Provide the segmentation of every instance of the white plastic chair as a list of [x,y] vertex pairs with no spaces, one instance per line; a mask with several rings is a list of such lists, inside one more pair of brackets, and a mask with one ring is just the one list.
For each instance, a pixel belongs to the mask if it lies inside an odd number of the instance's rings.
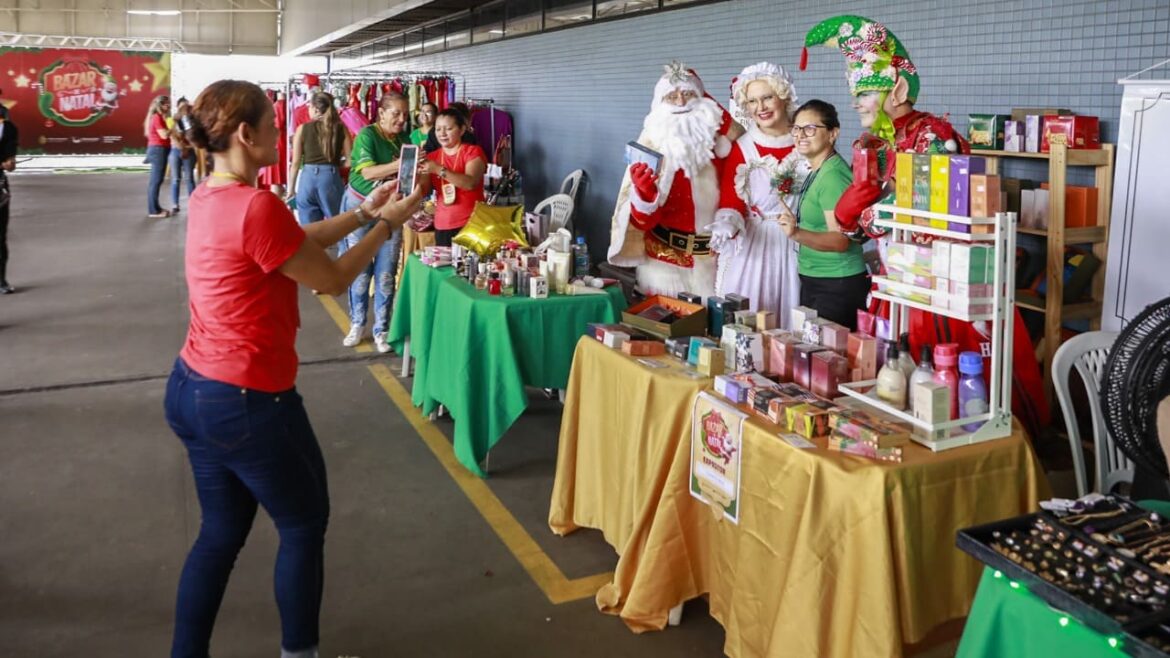
[[569,174],[563,181],[560,189],[560,193],[569,195],[575,203],[577,198],[577,194],[584,172],[581,168]]
[[1118,448],[1106,428],[1100,401],[1101,380],[1110,349],[1118,336],[1116,332],[1090,331],[1081,334],[1065,342],[1055,353],[1052,368],[1055,393],[1061,407],[1070,443],[1079,497],[1088,493],[1085,460],[1070,389],[1070,373],[1074,367],[1085,384],[1094,435],[1094,450],[1096,454],[1095,477],[1095,490],[1106,494],[1119,484],[1133,481],[1134,465]]
[[573,198],[567,194],[555,194],[540,202],[532,211],[539,214],[546,208],[550,210],[550,219],[547,233],[551,235],[561,228],[565,228],[572,232],[572,216],[574,205]]

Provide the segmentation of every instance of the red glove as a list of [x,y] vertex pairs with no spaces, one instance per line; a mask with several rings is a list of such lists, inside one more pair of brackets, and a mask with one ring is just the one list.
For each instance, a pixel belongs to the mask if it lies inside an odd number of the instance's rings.
[[646,163],[642,162],[634,163],[630,168],[630,176],[631,182],[639,197],[646,203],[651,203],[656,199],[658,194],[657,183],[657,178]]
[[855,232],[859,224],[859,219],[863,211],[879,200],[883,194],[883,189],[875,182],[853,182],[845,191],[836,204],[834,211],[841,232],[846,234]]

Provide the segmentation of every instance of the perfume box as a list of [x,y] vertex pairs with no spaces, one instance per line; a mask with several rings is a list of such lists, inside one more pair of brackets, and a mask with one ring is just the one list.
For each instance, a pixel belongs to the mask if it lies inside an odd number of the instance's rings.
[[886,462],[899,463],[903,461],[903,447],[879,448],[869,443],[848,437],[833,430],[827,441],[827,446],[829,450]]
[[949,186],[948,195],[948,214],[963,216],[971,216],[970,209],[970,176],[977,174],[984,174],[986,170],[986,160],[980,156],[956,155],[950,157],[950,166],[948,182]]
[[724,296],[724,298],[730,307],[733,306],[735,311],[747,310],[751,307],[750,299],[744,296],[736,294],[728,294]]
[[931,156],[923,154],[913,154],[912,177],[912,209],[930,211],[931,173]]
[[716,392],[736,404],[743,404],[747,402],[748,388],[745,383],[725,374],[714,377],[714,387]]
[[877,368],[877,338],[857,333],[849,334],[847,346],[847,357],[852,368],[859,370],[860,380],[868,380],[876,378]]
[[691,341],[692,337],[668,337],[665,341],[665,352],[685,361],[688,360]]
[[859,309],[857,312],[857,324],[859,333],[869,336],[874,336],[876,327],[876,316],[868,311]]
[[730,305],[723,297],[712,295],[707,298],[707,333],[712,336],[721,336],[723,326],[734,322],[734,310],[729,310]]
[[699,363],[700,353],[703,348],[717,348],[719,345],[712,340],[704,337],[694,336],[690,337],[687,361],[692,365],[697,366]]
[[755,326],[758,331],[772,330],[777,328],[776,315],[771,311],[757,311],[756,315]]
[[1024,151],[1033,153],[1040,152],[1042,131],[1043,127],[1043,117],[1040,115],[1027,115],[1024,120],[1025,126],[1025,138],[1024,142],[1025,146]]
[[801,335],[803,342],[810,344],[817,345],[821,344],[823,327],[832,321],[820,317],[806,320]]
[[665,354],[665,343],[655,340],[627,340],[622,346],[622,351],[629,356],[660,356]]
[[849,382],[850,374],[849,362],[844,356],[829,350],[811,354],[812,364],[811,368],[812,382],[811,389],[813,393],[824,398],[832,399],[838,396],[838,384]]
[[839,409],[830,413],[830,427],[834,432],[855,440],[867,442],[878,448],[885,448],[901,446],[909,442],[911,430],[907,425],[886,420],[872,413],[858,409]]
[[1004,150],[1008,152],[1023,152],[1025,147],[1025,126],[1023,121],[1009,120],[1005,122]]
[[949,276],[950,250],[952,243],[944,240],[934,240],[931,244],[932,253],[931,268],[931,274],[936,277],[945,278]]
[[[898,152],[895,157],[895,205],[904,208],[913,208],[913,160],[914,154],[910,153]],[[898,214],[894,216],[896,222],[911,223],[911,216]]]
[[987,245],[967,244],[956,244],[951,247],[951,255],[950,280],[965,283],[979,283],[984,284],[992,281],[991,276],[994,267],[992,254],[990,249]]
[[[951,156],[943,154],[943,155],[931,155],[931,182],[930,211],[947,215],[949,211],[949,181]],[[946,228],[946,220],[932,220],[932,222],[939,222],[943,223],[937,228]]]
[[756,324],[757,316],[756,312],[749,310],[738,310],[734,312],[735,324],[747,326],[755,330],[759,329]]
[[705,376],[712,377],[723,374],[725,361],[723,351],[716,347],[706,346],[702,346],[699,351],[697,367],[699,372]]
[[607,347],[615,349],[621,349],[624,343],[625,343],[630,339],[630,335],[624,331],[612,330],[605,330],[602,343]]
[[676,296],[679,300],[698,305],[703,305],[703,300],[701,295],[688,292],[681,292]]
[[1041,143],[1040,148],[1041,152],[1050,152],[1050,142],[1055,139],[1063,139],[1069,149],[1100,149],[1100,126],[1098,117],[1078,115],[1074,116],[1064,116],[1050,115],[1044,117]]
[[827,320],[822,326],[821,331],[821,345],[841,355],[847,354],[848,348],[848,341],[850,333],[847,327]]
[[780,336],[772,336],[769,341],[769,352],[767,362],[767,374],[774,376],[781,382],[791,382],[795,365],[795,347],[801,343],[800,337],[789,334]]
[[916,383],[910,392],[911,408],[915,418],[933,424],[951,421],[950,415],[951,403],[949,386],[930,381]]
[[827,436],[830,432],[828,421],[830,411],[836,409],[834,405],[828,402],[818,400],[789,407],[786,411],[789,431],[796,433],[807,439],[817,438]]
[[791,312],[791,325],[789,329],[796,332],[802,332],[807,320],[813,319],[818,317],[817,310],[804,306],[795,306]]
[[994,217],[996,213],[1001,212],[1001,199],[1000,180],[997,175],[978,174],[970,176],[970,216],[980,218]]
[[720,345],[725,355],[725,370],[732,372],[743,372],[750,371],[763,367],[763,340],[761,335],[748,326],[739,324],[732,324],[723,326]]
[[1005,122],[1009,119],[1008,115],[996,114],[971,114],[968,118],[968,140],[972,150],[1002,150],[1004,146],[1004,138]]
[[805,343],[801,343],[794,347],[793,378],[793,382],[807,389],[811,389],[812,369],[812,355],[817,352],[825,350],[822,346]]

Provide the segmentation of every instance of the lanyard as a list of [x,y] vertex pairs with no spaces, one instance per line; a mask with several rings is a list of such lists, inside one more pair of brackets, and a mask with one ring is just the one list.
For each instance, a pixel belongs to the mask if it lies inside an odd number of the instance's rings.
[[830,160],[834,157],[838,157],[840,155],[834,151],[825,161],[804,180],[799,192],[799,197],[800,201],[797,205],[796,212],[797,227],[801,224],[801,210],[806,191],[810,189],[813,182],[818,173],[825,165]]

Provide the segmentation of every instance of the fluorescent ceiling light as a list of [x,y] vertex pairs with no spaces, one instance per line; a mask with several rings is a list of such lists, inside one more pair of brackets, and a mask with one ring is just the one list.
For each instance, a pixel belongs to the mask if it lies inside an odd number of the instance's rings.
[[127,10],[126,13],[133,15],[142,15],[165,16],[177,16],[181,14],[181,10]]

